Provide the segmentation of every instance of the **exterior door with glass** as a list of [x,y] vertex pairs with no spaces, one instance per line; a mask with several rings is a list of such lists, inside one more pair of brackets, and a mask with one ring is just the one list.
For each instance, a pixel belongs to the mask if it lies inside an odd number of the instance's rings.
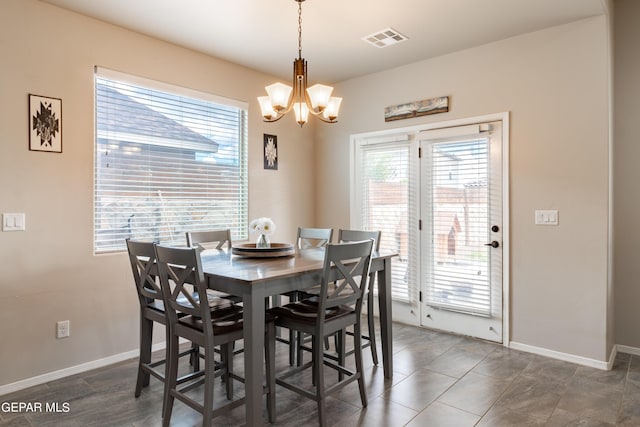
[[503,197],[502,126],[500,121],[422,132],[418,135],[420,150],[420,273],[421,325],[498,342],[503,342],[503,246],[502,235]]

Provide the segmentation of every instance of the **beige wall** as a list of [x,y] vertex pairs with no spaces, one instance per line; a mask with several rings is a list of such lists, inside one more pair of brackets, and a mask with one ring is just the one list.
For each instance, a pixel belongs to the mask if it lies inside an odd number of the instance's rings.
[[[607,341],[609,174],[608,26],[606,16],[601,16],[509,39],[340,83],[335,90],[345,98],[339,124],[317,128],[318,181],[317,190],[318,222],[336,227],[349,226],[349,135],[358,133],[502,112],[510,112],[510,171],[511,341],[540,348],[601,361],[607,360],[612,346]],[[383,107],[444,95],[450,96],[451,112],[396,122],[384,123]],[[560,225],[556,227],[534,226],[534,209],[558,209]]]
[[[511,282],[511,341],[603,361],[611,351],[611,310],[608,306],[607,259],[609,184],[607,25],[605,17],[593,18],[339,83],[335,91],[345,98],[339,124],[328,126],[305,125],[302,130],[288,117],[275,124],[262,124],[254,98],[273,77],[87,18],[32,0],[2,0],[0,7],[0,146],[0,212],[26,212],[26,232],[0,233],[0,381],[2,385],[133,350],[137,347],[137,305],[125,254],[95,257],[92,253],[93,67],[97,65],[250,102],[250,217],[270,215],[279,227],[274,240],[293,241],[296,224],[341,227],[349,226],[349,138],[351,134],[508,111],[511,118],[510,150]],[[640,347],[634,301],[640,300],[635,284],[634,223],[637,202],[629,196],[616,205],[616,253],[627,252],[626,263],[616,261],[617,342]],[[626,115],[616,115],[616,133],[627,146],[616,144],[616,194],[635,194],[633,136],[619,121],[630,124],[639,107],[632,80],[639,67],[633,48],[639,36],[630,19],[623,32],[628,63],[616,77],[624,86]],[[63,98],[63,154],[28,152],[27,97],[29,93]],[[384,124],[383,111],[385,106],[443,95],[452,96],[450,113]],[[262,133],[278,134],[280,153],[278,172],[262,170]],[[534,209],[559,209],[559,227],[536,227],[532,222]],[[71,338],[55,340],[55,321],[71,319]],[[634,0],[617,0],[616,5],[638,14]]]
[[637,52],[640,41],[640,27],[637,22],[640,15],[640,3],[636,0],[615,0],[614,27],[614,93],[615,97],[614,142],[614,218],[615,254],[614,271],[616,318],[616,344],[640,348],[640,261],[640,228],[637,223],[640,216],[640,171],[638,164],[640,157],[639,137],[635,127],[640,117],[640,57]]
[[[250,102],[249,129],[250,217],[271,216],[279,227],[273,239],[277,241],[294,241],[297,224],[313,224],[315,220],[313,188],[314,174],[313,128],[310,124],[301,130],[292,118],[286,118],[276,124],[263,124],[255,98],[275,78],[245,68],[71,13],[34,0],[2,0],[0,7],[0,108],[0,212],[26,212],[26,232],[0,232],[0,386],[39,375],[133,350],[138,345],[137,302],[126,254],[99,256],[92,255],[92,218],[94,133],[93,120],[93,70],[96,65]],[[56,154],[28,151],[28,93],[62,98],[63,154]],[[277,134],[280,154],[278,171],[264,171],[262,164],[262,133]],[[55,340],[55,322],[71,320],[71,338]]]

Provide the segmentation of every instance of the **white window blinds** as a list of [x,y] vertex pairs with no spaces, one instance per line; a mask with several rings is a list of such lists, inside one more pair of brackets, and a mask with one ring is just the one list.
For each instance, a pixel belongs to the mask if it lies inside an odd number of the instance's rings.
[[102,72],[98,68],[95,79],[96,125],[94,227],[94,251],[98,253],[125,249],[125,238],[150,239],[166,243],[185,244],[185,231],[231,228],[233,239],[247,238],[247,108],[237,101],[225,101],[213,96],[186,89],[109,72]]
[[491,315],[491,286],[488,265],[488,247],[484,244],[489,241],[489,219],[490,201],[488,191],[489,153],[489,138],[477,136],[431,143],[423,158],[427,165],[424,169],[425,193],[427,197],[426,209],[427,225],[425,232],[429,233],[431,245],[429,249],[431,266],[425,270],[427,287],[427,304],[434,307],[484,316]]
[[407,302],[416,299],[416,248],[417,204],[415,198],[416,179],[414,175],[416,153],[412,156],[410,142],[405,135],[403,138],[389,138],[378,141],[362,141],[356,145],[356,155],[358,159],[356,166],[356,186],[359,223],[355,225],[366,230],[381,230],[381,249],[392,250],[400,255],[393,259],[392,278],[392,299]]

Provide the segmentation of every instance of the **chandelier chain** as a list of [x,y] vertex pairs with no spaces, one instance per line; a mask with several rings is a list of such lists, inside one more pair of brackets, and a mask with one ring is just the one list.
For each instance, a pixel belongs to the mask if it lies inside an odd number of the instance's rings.
[[302,36],[302,10],[301,1],[299,1],[298,4],[298,44],[299,58],[302,58],[302,53],[301,55],[302,50],[302,46],[301,42]]

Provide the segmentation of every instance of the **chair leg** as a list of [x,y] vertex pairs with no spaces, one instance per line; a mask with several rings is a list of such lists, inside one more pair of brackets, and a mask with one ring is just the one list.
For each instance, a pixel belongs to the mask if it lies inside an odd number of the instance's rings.
[[[203,427],[212,425],[214,394],[214,385],[215,363],[214,354],[215,354],[213,346],[208,346],[205,350],[205,379],[204,386],[205,384],[203,407],[203,419],[202,423]],[[225,345],[221,350],[223,354],[228,352],[228,345]],[[227,377],[227,387],[231,380]],[[226,371],[227,367],[224,368]]]
[[267,332],[265,338],[265,355],[266,359],[265,363],[266,367],[267,395],[267,407],[268,419],[271,424],[276,422],[275,391],[275,325],[273,322],[269,322],[267,326]]
[[296,331],[296,340],[297,360],[297,366],[300,367],[303,365],[303,353],[302,346],[304,341],[303,339],[304,337],[301,331]]
[[314,336],[313,339],[313,375],[315,379],[316,400],[318,405],[319,423],[320,427],[325,427],[327,424],[325,406],[324,370],[324,352],[322,344],[322,338]]
[[[296,342],[295,346],[297,350],[297,366],[300,367],[303,365],[303,354],[304,352],[302,348],[304,341],[305,336],[302,332],[297,332],[295,337]],[[329,337],[325,337],[323,341],[324,343],[324,348],[328,351],[330,348]],[[336,345],[337,347],[337,340]]]
[[[337,341],[337,345],[338,363],[341,367],[345,365],[346,343],[346,333],[345,328],[336,334]],[[342,371],[338,371],[338,378],[340,382],[344,379],[344,374]]]
[[[233,372],[233,344],[225,344],[221,346],[222,353],[224,356],[224,366],[223,381],[225,382],[226,394],[228,400],[232,400],[233,396],[233,381],[229,374]],[[216,364],[212,359],[211,364]],[[215,373],[215,367],[214,370]]]
[[[316,380],[317,376],[316,368],[317,362],[316,352],[317,350],[320,346],[320,340],[321,339],[316,336],[312,336],[312,350],[311,354],[312,360],[312,384],[314,387],[318,385]],[[322,355],[323,359],[324,355]]]
[[[293,367],[296,363],[296,354],[298,350],[298,342],[296,338],[298,334],[293,329],[289,329],[288,335],[289,341],[289,365]],[[297,292],[289,293],[288,299],[289,299],[288,303],[294,302],[298,300]],[[281,303],[281,299],[278,295],[277,300],[279,306]]]
[[194,343],[192,343],[192,352],[190,356],[190,363],[192,367],[193,372],[196,372],[200,370],[200,357],[199,346]]
[[363,407],[367,407],[367,399],[363,373],[362,346],[362,337],[360,323],[357,323],[354,328],[354,352],[356,368],[356,372],[359,389],[361,400]]
[[142,365],[149,364],[151,360],[151,351],[153,332],[153,321],[145,318],[140,318],[140,349],[137,380],[135,391],[135,397],[139,397],[141,393],[142,388],[149,385],[150,378],[150,374],[142,369]]
[[171,394],[171,391],[176,389],[177,385],[178,359],[178,355],[179,351],[178,346],[178,337],[172,335],[168,342],[167,362],[168,366],[166,372],[163,400],[163,426],[165,427],[169,426],[175,397]]
[[289,364],[290,366],[294,366],[296,362],[296,356],[297,346],[296,333],[294,330],[290,329],[288,330],[289,346]]
[[368,328],[370,347],[373,361],[374,365],[378,365],[378,360],[376,340],[375,324],[374,313],[374,293],[370,290],[367,295],[367,314]]
[[[165,357],[164,370],[163,393],[163,399],[162,414],[164,415],[167,402],[166,395],[169,389],[168,384],[168,379],[170,376],[170,368],[169,363],[171,355],[170,349],[171,341],[171,337],[170,330],[168,324],[165,327]],[[177,353],[180,353],[179,348]],[[176,373],[176,380],[177,378],[177,371]],[[175,358],[178,359],[178,357]]]

